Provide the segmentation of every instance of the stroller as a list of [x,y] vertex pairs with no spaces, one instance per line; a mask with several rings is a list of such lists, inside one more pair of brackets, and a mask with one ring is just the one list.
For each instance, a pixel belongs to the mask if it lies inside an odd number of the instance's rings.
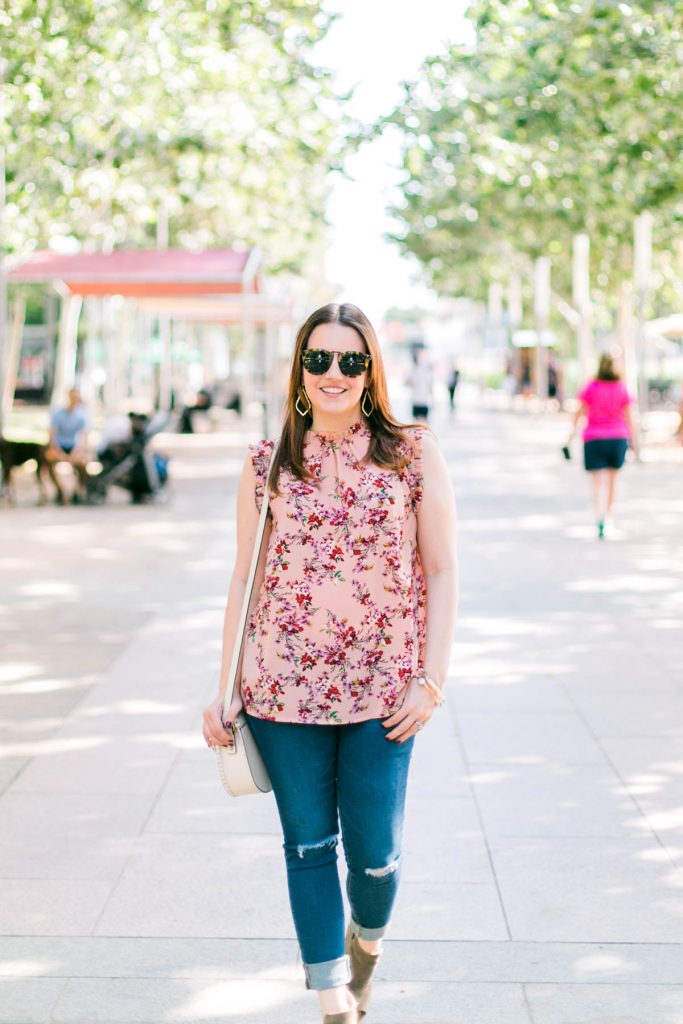
[[157,413],[152,419],[144,414],[130,413],[128,437],[104,442],[97,455],[103,470],[89,477],[87,485],[87,500],[89,504],[103,504],[107,499],[109,487],[114,485],[130,491],[132,502],[137,504],[157,498],[162,494],[168,480],[168,457],[148,450],[149,441],[167,425],[169,418],[168,413]]

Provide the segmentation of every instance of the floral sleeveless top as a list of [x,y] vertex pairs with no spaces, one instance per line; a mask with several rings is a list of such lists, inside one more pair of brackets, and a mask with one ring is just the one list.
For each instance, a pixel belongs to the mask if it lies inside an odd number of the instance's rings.
[[[334,725],[387,717],[400,707],[407,684],[423,657],[426,617],[426,590],[417,548],[417,511],[422,495],[422,429],[405,429],[410,441],[401,446],[408,463],[398,472],[362,463],[372,436],[362,421],[339,433],[306,432],[303,458],[314,479],[305,483],[283,469],[279,479],[279,495],[270,496],[272,527],[267,550],[264,580],[246,631],[241,690],[246,712],[262,719],[294,723]],[[256,502],[260,510],[273,443],[266,440],[249,447],[256,476]]]

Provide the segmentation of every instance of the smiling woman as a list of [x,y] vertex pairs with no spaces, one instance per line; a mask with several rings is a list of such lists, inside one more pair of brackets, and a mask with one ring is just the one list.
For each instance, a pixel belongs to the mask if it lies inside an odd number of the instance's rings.
[[[456,608],[455,504],[444,460],[429,429],[397,423],[389,407],[381,352],[372,325],[356,306],[331,304],[314,312],[299,330],[293,354],[288,402],[278,449],[268,476],[274,440],[253,445],[243,471],[238,498],[238,552],[226,609],[219,694],[204,711],[204,736],[208,744],[232,745],[232,723],[243,710],[270,777],[282,824],[291,906],[309,988],[318,990],[325,1024],[356,1024],[366,1012],[372,979],[399,885],[405,792],[413,742],[443,699],[440,688],[446,676]],[[229,670],[262,501],[268,501],[270,520],[264,540],[265,558],[256,581],[245,637],[240,688],[222,721]],[[349,872],[348,892],[352,915],[346,934],[336,852],[339,820]]]

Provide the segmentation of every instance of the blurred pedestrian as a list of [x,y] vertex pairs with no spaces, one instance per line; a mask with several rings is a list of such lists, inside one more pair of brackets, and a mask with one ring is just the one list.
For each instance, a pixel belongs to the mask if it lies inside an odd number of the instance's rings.
[[433,372],[424,349],[418,349],[411,379],[412,416],[414,420],[427,422],[432,401]]
[[178,429],[180,433],[194,433],[193,416],[194,412],[208,412],[211,408],[213,404],[213,389],[205,385],[197,391],[195,398],[194,403],[185,405],[180,416]]
[[631,411],[633,400],[622,382],[612,355],[602,354],[596,378],[584,387],[578,396],[580,405],[573,417],[571,432],[567,441],[568,447],[581,420],[586,420],[583,431],[584,451],[584,465],[591,478],[593,503],[597,522],[598,538],[604,539],[606,526],[610,525],[616,497],[617,476],[624,463],[629,441],[637,454],[638,448],[637,434]]
[[[318,991],[324,1024],[357,1024],[367,1007],[371,980],[391,916],[399,880],[405,791],[413,743],[443,699],[440,689],[447,673],[456,605],[455,510],[446,463],[429,428],[397,423],[389,407],[382,355],[372,325],[356,306],[329,304],[312,314],[297,333],[281,438],[271,470],[267,471],[275,443],[267,439],[250,447],[238,493],[237,558],[226,609],[219,695],[205,708],[203,732],[207,744],[231,745],[231,725],[242,708],[269,773],[282,824],[290,900],[308,986]],[[241,690],[222,722],[226,685],[260,504],[270,498],[270,525],[264,566],[254,590],[258,595],[245,638]],[[345,935],[343,902],[337,867],[338,819],[348,868],[347,890],[352,918]]]
[[549,400],[556,401],[561,408],[563,401],[563,377],[561,365],[557,357],[554,353],[548,352],[547,374],[548,378],[548,396]]
[[455,398],[456,390],[458,386],[460,377],[460,371],[456,365],[455,361],[451,361],[446,382],[449,396],[449,402],[450,410],[454,412],[455,406]]
[[55,409],[51,417],[49,444],[46,453],[47,471],[56,489],[56,501],[63,505],[66,499],[55,470],[56,463],[67,462],[72,466],[76,475],[76,486],[72,495],[72,502],[77,503],[86,499],[87,491],[88,435],[90,419],[86,408],[82,401],[79,389],[75,387],[69,391],[66,406]]

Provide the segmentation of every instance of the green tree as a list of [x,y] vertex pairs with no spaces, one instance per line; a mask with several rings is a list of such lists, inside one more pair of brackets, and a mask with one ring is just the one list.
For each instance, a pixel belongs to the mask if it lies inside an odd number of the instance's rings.
[[6,249],[17,250],[29,244],[46,245],[57,236],[72,236],[91,246],[153,245],[159,209],[165,206],[170,216],[172,245],[260,245],[272,270],[300,270],[323,232],[328,173],[341,158],[344,115],[329,75],[311,63],[310,50],[331,23],[318,0],[126,0],[114,4],[98,0],[7,0],[0,12],[4,82],[4,109],[0,129],[7,165]]
[[563,4],[540,0],[477,0],[467,11],[476,35],[473,47],[452,46],[445,55],[427,59],[419,80],[406,85],[403,103],[385,121],[403,132],[403,197],[392,213],[402,225],[395,238],[402,249],[420,258],[431,284],[442,292],[482,297],[490,280],[505,280],[514,264],[524,270],[540,253],[552,256],[554,281],[561,291],[570,291],[571,235],[585,231],[591,237],[593,278],[599,299],[607,308],[615,305],[617,285],[631,275],[633,218],[646,208],[655,214],[659,277],[676,287],[676,267],[671,252],[683,220],[683,3],[679,0],[640,0],[624,4],[606,0],[584,0]]

